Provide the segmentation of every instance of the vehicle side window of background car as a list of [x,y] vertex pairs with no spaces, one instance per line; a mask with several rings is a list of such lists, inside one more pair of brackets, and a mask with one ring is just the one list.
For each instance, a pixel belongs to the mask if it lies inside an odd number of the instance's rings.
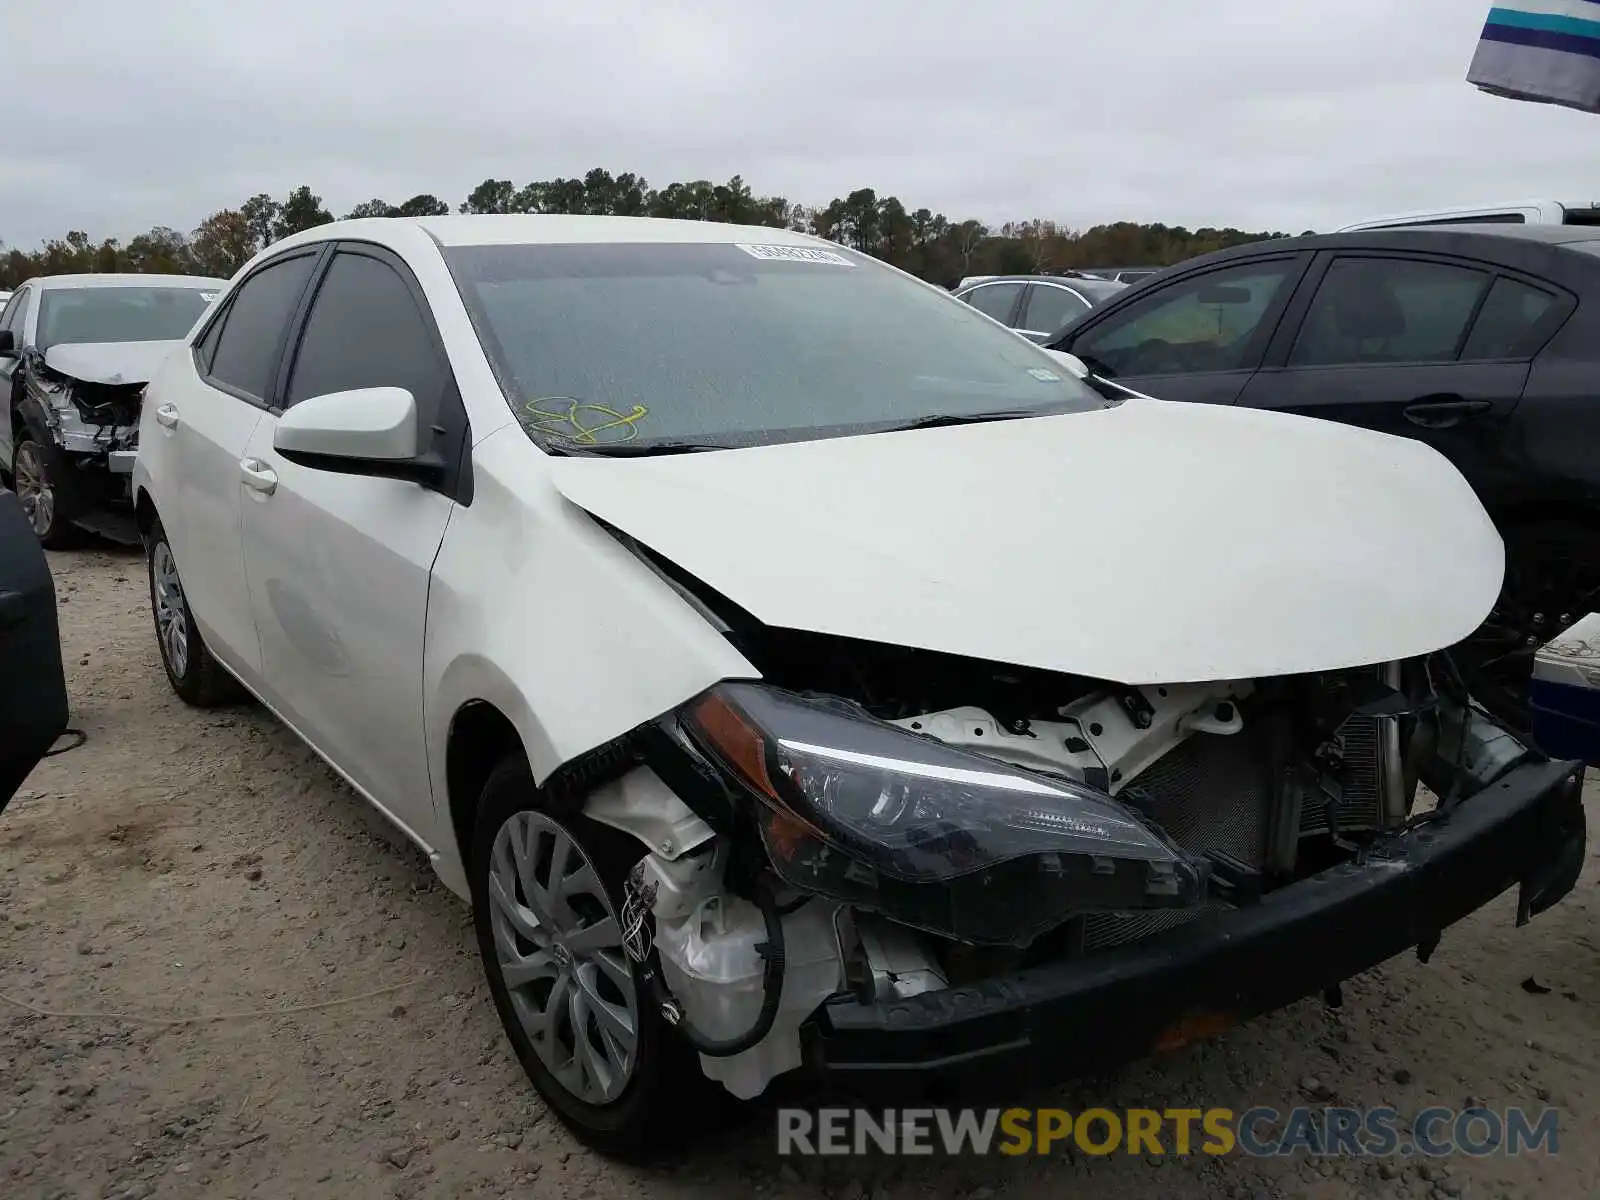
[[1021,326],[1025,329],[1041,333],[1054,333],[1066,325],[1069,321],[1087,311],[1089,306],[1073,292],[1067,289],[1047,284],[1034,284],[1031,289]]
[[1501,277],[1494,283],[1479,313],[1460,356],[1467,361],[1528,358],[1536,353],[1553,330],[1546,318],[1555,316],[1559,300],[1554,294],[1511,278]]
[[382,260],[360,253],[341,252],[336,255],[316,293],[294,363],[285,402],[286,408],[312,396],[384,385],[405,388],[413,395],[422,425],[432,423],[449,374],[436,349],[433,333],[404,278]]
[[961,297],[968,304],[996,320],[1006,324],[1023,285],[1016,283],[979,284]]
[[223,326],[227,319],[227,312],[224,308],[211,323],[195,347],[198,365],[202,375],[209,374]]
[[1346,258],[1335,259],[1320,283],[1289,356],[1288,366],[1324,366],[1383,363],[1414,363],[1453,361],[1490,277],[1485,271],[1435,262],[1394,258]]
[[26,299],[26,290],[18,290],[9,300],[4,310],[0,314],[0,330],[12,330],[16,336],[19,349],[22,338],[22,323],[21,316]]
[[268,265],[244,281],[231,298],[207,377],[258,400],[268,400],[283,335],[316,262],[316,254],[305,254]]
[[1255,365],[1247,360],[1256,333],[1297,264],[1289,259],[1219,269],[1157,288],[1073,340],[1071,351],[1100,370],[1126,376],[1165,373],[1239,370]]

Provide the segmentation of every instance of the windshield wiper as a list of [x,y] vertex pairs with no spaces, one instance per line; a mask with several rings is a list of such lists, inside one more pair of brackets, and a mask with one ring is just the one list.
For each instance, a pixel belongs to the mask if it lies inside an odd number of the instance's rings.
[[1030,418],[1057,415],[1076,410],[1068,409],[1048,409],[1029,408],[1025,409],[1008,409],[966,414],[952,413],[928,414],[908,422],[870,431],[875,432],[893,432]]
[[551,442],[544,447],[548,453],[561,456],[618,458],[679,454],[730,449],[735,448],[725,444],[663,439],[615,442],[608,444],[587,445],[568,442]]

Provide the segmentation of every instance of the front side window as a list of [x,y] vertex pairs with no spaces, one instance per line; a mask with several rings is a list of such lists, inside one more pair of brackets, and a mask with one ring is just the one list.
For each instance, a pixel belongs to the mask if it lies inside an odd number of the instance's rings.
[[256,399],[266,400],[271,390],[281,341],[317,259],[314,254],[304,254],[265,266],[245,280],[232,295],[209,366],[209,377]]
[[1386,363],[1420,363],[1453,361],[1490,277],[1484,271],[1424,260],[1349,257],[1333,260],[1320,285],[1290,353],[1289,366],[1322,366]]
[[316,292],[289,381],[285,408],[316,395],[381,386],[402,387],[411,393],[424,423],[435,413],[447,374],[434,346],[431,328],[422,316],[405,281],[392,267],[374,257],[343,251],[335,256]]
[[931,419],[1084,411],[1103,407],[1107,401],[1061,370],[1051,357],[950,297],[844,248],[649,243],[456,247],[444,251],[481,343],[522,425],[540,445],[562,446],[683,441],[720,446],[801,440],[902,427]]
[[60,344],[115,343],[182,340],[203,314],[216,293],[215,287],[166,287],[112,286],[108,287],[53,288],[43,291],[35,341],[41,350]]
[[27,292],[24,288],[12,295],[0,315],[0,330],[11,330],[15,335],[19,348],[22,340],[23,328],[23,313],[26,306]]
[[1290,259],[1219,269],[1155,289],[1074,340],[1071,351],[1101,374],[1132,376],[1170,373],[1240,370],[1254,365],[1251,352],[1263,322],[1297,265]]

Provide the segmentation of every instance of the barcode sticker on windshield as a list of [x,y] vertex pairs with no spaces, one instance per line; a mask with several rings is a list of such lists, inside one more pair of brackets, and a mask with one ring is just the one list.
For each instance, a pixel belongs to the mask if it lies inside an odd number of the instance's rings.
[[850,267],[854,265],[850,260],[841,254],[822,249],[788,245],[767,245],[734,243],[736,247],[752,257],[766,261],[776,261],[799,262]]

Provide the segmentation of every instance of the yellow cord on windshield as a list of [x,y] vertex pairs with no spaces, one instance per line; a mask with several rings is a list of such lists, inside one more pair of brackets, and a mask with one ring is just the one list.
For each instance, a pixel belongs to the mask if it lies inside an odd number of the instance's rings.
[[649,414],[648,407],[637,404],[626,414],[604,405],[588,403],[567,396],[547,396],[531,399],[523,405],[521,422],[530,432],[582,445],[614,444],[633,440],[638,437],[637,423]]

